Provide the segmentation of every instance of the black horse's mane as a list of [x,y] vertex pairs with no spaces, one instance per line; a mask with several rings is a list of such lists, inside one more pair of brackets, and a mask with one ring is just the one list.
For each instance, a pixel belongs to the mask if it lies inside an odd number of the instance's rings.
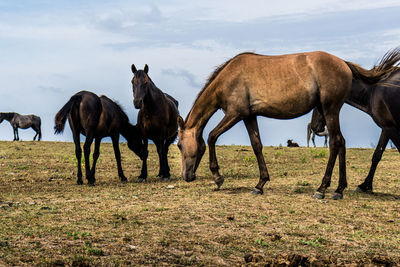
[[399,65],[400,63],[400,47],[398,47],[393,49],[386,52],[379,62],[373,67],[373,70],[380,72],[382,71],[392,73],[392,72],[400,69]]
[[17,114],[14,112],[1,112],[0,115],[4,117],[4,119],[11,119]]
[[129,123],[129,119],[127,115],[121,106],[117,101],[113,100],[112,100],[106,96],[103,95],[100,97],[108,99],[111,102],[109,103],[113,103],[113,105],[112,105],[115,109],[116,111],[119,115],[124,121]]

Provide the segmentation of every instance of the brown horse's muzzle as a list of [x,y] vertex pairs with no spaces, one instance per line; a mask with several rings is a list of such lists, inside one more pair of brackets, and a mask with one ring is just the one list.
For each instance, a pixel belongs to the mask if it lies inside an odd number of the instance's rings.
[[142,99],[134,99],[133,103],[135,108],[138,109],[140,109],[142,107],[143,101]]

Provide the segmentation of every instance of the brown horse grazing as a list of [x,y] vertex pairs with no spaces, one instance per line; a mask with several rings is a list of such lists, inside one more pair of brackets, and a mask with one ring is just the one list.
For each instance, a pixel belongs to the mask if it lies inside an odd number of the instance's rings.
[[[121,134],[127,141],[129,148],[142,159],[144,154],[144,149],[140,132],[136,126],[130,124],[127,116],[123,111],[120,106],[105,96],[98,97],[96,94],[86,91],[81,91],[72,96],[70,99],[55,116],[55,125],[54,129],[56,134],[63,132],[67,116],[72,132],[75,145],[75,152],[78,163],[77,184],[83,184],[81,166],[81,157],[82,151],[80,145],[80,133],[86,136],[84,147],[85,166],[86,176],[89,185],[95,185],[95,173],[96,163],[100,153],[100,143],[102,138],[109,136],[111,137],[118,169],[118,174],[122,182],[127,182],[127,178],[124,175],[121,165],[121,160],[119,146],[119,135]],[[90,148],[94,139],[95,141],[92,168],[90,168],[90,160],[89,162]]]
[[0,124],[4,120],[5,120],[9,121],[13,129],[14,133],[14,137],[13,141],[19,141],[19,139],[18,128],[25,129],[32,127],[32,128],[36,133],[32,140],[35,140],[37,136],[38,137],[38,141],[40,141],[42,136],[41,131],[41,121],[40,117],[32,114],[30,115],[21,115],[17,113],[13,112],[9,112],[5,113],[0,113]]
[[[307,147],[309,147],[309,144],[310,136],[313,143],[314,147],[316,147],[315,140],[315,135],[322,136],[326,137],[325,138],[324,147],[327,147],[327,141],[329,133],[328,132],[325,121],[322,115],[318,110],[319,109],[314,108],[311,121],[307,126]],[[312,133],[312,138],[311,136]]]
[[145,149],[145,155],[143,159],[142,169],[138,182],[144,182],[147,177],[147,151],[148,139],[150,139],[155,143],[159,158],[160,167],[158,177],[162,178],[167,181],[170,180],[170,169],[168,163],[168,149],[171,143],[176,139],[178,130],[177,119],[179,115],[178,106],[178,102],[171,96],[163,92],[153,83],[148,74],[149,69],[147,63],[143,70],[137,70],[133,63],[131,69],[134,75],[132,80],[134,103],[135,108],[140,109],[138,115],[138,119],[137,123],[143,136]]
[[[400,153],[400,67],[397,66],[400,62],[400,47],[386,53],[379,63],[370,70],[366,70],[360,67],[354,68],[355,78],[359,75],[373,75],[378,72],[386,72],[387,74],[378,81],[370,83],[354,78],[352,87],[348,96],[345,102],[351,105],[370,115],[374,121],[382,130],[377,146],[373,155],[370,170],[364,182],[357,187],[356,191],[369,192],[373,192],[373,180],[376,169],[389,140],[391,139]],[[321,115],[322,119],[317,123],[324,123]]]
[[339,123],[339,112],[350,89],[353,75],[348,63],[334,56],[324,52],[311,52],[277,56],[267,56],[250,53],[242,53],[229,60],[214,71],[203,88],[198,95],[185,121],[179,116],[179,140],[178,145],[182,155],[182,176],[187,181],[194,181],[195,173],[206,147],[202,136],[203,130],[210,117],[219,109],[223,109],[225,116],[221,121],[210,133],[208,139],[210,162],[210,168],[219,189],[225,179],[220,175],[215,150],[215,144],[218,137],[242,119],[250,137],[251,143],[259,165],[260,179],[252,193],[257,194],[262,194],[264,184],[270,179],[262,152],[262,148],[257,121],[257,115],[281,119],[292,119],[307,113],[314,107],[318,107],[322,110],[328,126],[330,140],[330,153],[325,174],[314,198],[323,198],[326,190],[330,184],[332,172],[337,155],[339,154],[339,184],[333,196],[335,200],[343,197],[343,190],[347,187],[345,161],[345,141],[341,133]]

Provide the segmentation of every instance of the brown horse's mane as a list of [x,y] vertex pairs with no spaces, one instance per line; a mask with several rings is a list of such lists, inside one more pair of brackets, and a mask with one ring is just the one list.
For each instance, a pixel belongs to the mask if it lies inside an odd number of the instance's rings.
[[195,101],[199,98],[206,89],[224,68],[225,67],[234,59],[239,56],[246,54],[251,54],[255,55],[255,53],[251,52],[243,52],[233,57],[222,64],[216,67],[216,68],[212,74],[208,77],[205,84],[201,90],[198,94]]

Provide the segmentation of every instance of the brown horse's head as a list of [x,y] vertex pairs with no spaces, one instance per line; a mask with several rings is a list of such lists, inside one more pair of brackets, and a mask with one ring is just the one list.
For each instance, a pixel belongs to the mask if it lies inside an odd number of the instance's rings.
[[188,182],[192,181],[196,179],[195,173],[206,148],[205,143],[201,136],[196,131],[194,128],[190,129],[185,129],[185,124],[181,116],[179,116],[178,119],[179,130],[178,135],[179,140],[178,142],[178,146],[181,152],[182,160],[182,178]]
[[137,70],[134,64],[132,64],[131,68],[134,75],[132,79],[133,95],[134,99],[133,102],[136,109],[140,109],[144,103],[146,96],[148,92],[149,85],[151,85],[151,81],[148,75],[148,71],[149,69],[147,63],[145,66],[143,70]]

